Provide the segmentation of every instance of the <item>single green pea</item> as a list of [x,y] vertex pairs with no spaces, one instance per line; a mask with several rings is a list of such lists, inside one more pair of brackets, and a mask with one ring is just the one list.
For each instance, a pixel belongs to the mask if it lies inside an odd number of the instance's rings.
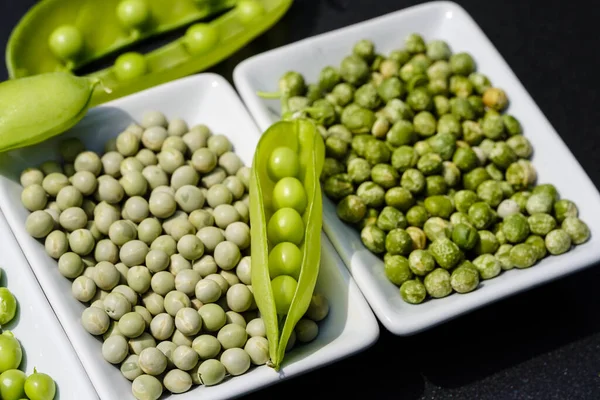
[[248,24],[252,23],[262,16],[265,12],[264,6],[259,2],[255,0],[242,0],[237,3],[236,8],[238,15],[239,20],[244,24]]
[[558,223],[562,223],[566,218],[571,217],[578,217],[578,209],[575,203],[566,199],[562,199],[554,203],[554,216]]
[[[438,94],[433,97],[433,109],[435,113],[438,117],[442,117],[445,115],[449,115],[451,109],[449,99],[445,96]],[[439,124],[438,120],[438,131],[440,131]]]
[[544,213],[535,213],[528,217],[527,219],[529,226],[530,231],[534,234],[544,236],[556,227],[556,222],[554,218],[550,214]]
[[454,153],[452,158],[454,163],[460,170],[464,172],[468,172],[472,170],[478,166],[479,162],[477,156],[474,151],[470,148],[458,148]]
[[145,0],[123,0],[118,4],[116,13],[120,23],[126,28],[135,29],[142,28],[149,18],[151,13],[147,3]]
[[485,75],[477,72],[472,72],[469,76],[469,80],[470,80],[476,92],[480,95],[484,93],[486,89],[487,89],[492,86],[491,85],[489,78]]
[[437,217],[431,217],[423,224],[423,229],[428,239],[432,242],[441,238],[451,238],[452,228],[453,228],[449,222],[441,218]]
[[435,153],[427,153],[420,157],[417,163],[417,169],[421,172],[426,176],[437,174],[442,171],[443,162],[442,158],[439,154]]
[[471,55],[465,52],[461,52],[452,55],[449,59],[450,65],[452,72],[458,75],[468,76],[473,73],[476,67],[475,62],[471,56]]
[[491,161],[499,168],[505,171],[510,165],[518,160],[518,156],[509,145],[505,142],[496,142],[490,152],[488,156]]
[[478,255],[487,254],[494,254],[497,250],[499,248],[500,244],[496,236],[493,232],[486,230],[479,230],[478,233],[478,238],[474,247],[474,253]]
[[386,241],[386,234],[383,230],[378,227],[374,225],[370,225],[365,227],[361,231],[361,240],[367,249],[376,254],[384,253],[386,249],[385,245]]
[[462,131],[460,122],[454,115],[450,114],[446,114],[441,116],[437,124],[437,130],[438,134],[450,134],[457,138],[461,135]]
[[367,181],[360,184],[356,191],[356,195],[361,198],[367,207],[380,207],[384,204],[385,200],[385,190],[379,185],[371,181]]
[[[512,185],[516,190],[520,190],[525,189],[529,186],[534,183],[537,177],[536,171],[532,164],[528,160],[521,159],[516,162],[511,164],[507,169],[505,173],[505,177],[506,181]],[[540,212],[545,212],[543,211],[537,211]]]
[[521,135],[516,135],[507,139],[506,143],[513,151],[519,158],[530,158],[533,152],[533,148],[530,142],[525,136]]
[[[485,106],[480,96],[476,95],[471,95],[467,97],[467,99],[474,111],[475,115],[477,118],[483,116],[485,113]],[[469,85],[469,89],[473,88]]]
[[400,255],[393,255],[384,262],[384,269],[386,277],[395,285],[400,286],[408,280],[412,279],[413,275],[409,266],[408,259]]
[[382,209],[377,218],[376,226],[382,230],[388,232],[398,228],[405,229],[407,226],[407,221],[404,215],[401,211],[394,207],[391,206],[387,206]]
[[[507,243],[500,246],[494,255],[500,263],[502,270],[509,270],[514,268],[515,266],[512,261],[510,257],[510,252],[513,247],[513,245]],[[544,249],[545,251],[545,244]]]
[[463,175],[463,185],[465,189],[469,190],[476,191],[480,184],[491,179],[490,175],[488,173],[484,167],[478,167],[474,169]]
[[355,195],[348,195],[339,202],[336,211],[339,218],[343,221],[350,223],[356,223],[360,221],[364,216],[367,210],[367,206],[359,196]]
[[455,97],[450,100],[451,113],[454,117],[460,121],[471,120],[475,119],[475,111],[468,100],[468,99],[460,97]]
[[369,109],[374,109],[378,107],[381,103],[381,99],[378,94],[378,91],[374,84],[370,83],[366,83],[357,89],[354,94],[354,99],[355,103],[362,107]]
[[358,86],[363,83],[368,79],[369,75],[369,64],[361,57],[353,54],[344,58],[341,63],[339,72],[343,80],[351,85]]
[[393,255],[409,255],[412,250],[412,238],[403,228],[397,228],[392,230],[387,234],[385,243],[385,247],[387,252]]
[[426,276],[430,272],[434,270],[436,266],[435,259],[429,250],[417,249],[411,252],[408,258],[408,264],[410,269],[415,275],[422,276]]
[[536,256],[537,260],[541,260],[542,259],[546,256],[547,252],[547,251],[544,238],[540,236],[536,235],[531,235],[526,239],[524,243],[530,245],[534,248],[536,252]]
[[431,109],[433,105],[433,101],[431,96],[426,88],[422,87],[418,87],[409,93],[406,99],[406,103],[415,111],[426,111]]
[[391,187],[385,194],[385,203],[389,206],[394,207],[404,212],[414,205],[415,201],[414,197],[407,189],[400,187]]
[[538,253],[532,245],[524,243],[519,243],[521,244],[514,245],[510,251],[510,260],[515,267],[520,269],[532,267],[537,261],[537,257]]
[[456,150],[456,137],[452,134],[448,132],[442,132],[430,137],[427,141],[431,147],[432,151],[437,154],[445,161],[451,160]]
[[498,181],[492,180],[487,180],[478,185],[477,190],[477,196],[482,200],[487,203],[492,207],[496,207],[503,201],[504,194],[500,185]]
[[452,293],[451,278],[450,273],[446,270],[442,268],[437,268],[425,276],[423,283],[427,292],[431,297],[436,298],[442,298],[447,296]]
[[471,94],[473,92],[473,88],[471,83],[467,77],[459,75],[455,75],[450,77],[449,82],[449,88],[451,93],[459,97],[464,98],[468,98]]
[[454,210],[454,207],[449,197],[440,195],[434,195],[426,198],[424,202],[424,206],[428,213],[430,215],[434,217],[440,217],[444,219],[448,219]]
[[48,44],[53,54],[62,60],[67,61],[71,61],[82,51],[84,44],[84,39],[79,29],[72,25],[61,25],[54,30],[49,37]]
[[586,223],[577,217],[566,217],[563,221],[561,225],[561,229],[567,233],[571,239],[572,243],[575,245],[583,244],[589,239],[590,235],[590,230]]
[[119,81],[129,81],[140,77],[146,74],[148,70],[146,58],[142,54],[135,52],[127,52],[117,57],[113,69],[114,73]]
[[484,138],[484,135],[482,131],[481,126],[478,122],[472,121],[463,121],[462,126],[463,138],[465,142],[472,146],[475,146],[481,143]]
[[464,250],[468,250],[473,249],[479,239],[479,236],[477,230],[471,226],[463,223],[455,224],[452,231],[452,241],[460,248]]
[[373,140],[366,143],[364,157],[367,161],[373,165],[385,163],[388,163],[391,157],[391,150],[387,146],[385,142],[377,140]]
[[508,99],[505,91],[499,88],[491,87],[484,91],[482,98],[485,105],[493,110],[498,111],[503,111],[507,107],[508,103]]
[[400,98],[405,92],[404,84],[402,82],[398,77],[394,76],[390,76],[383,80],[383,81],[377,88],[377,92],[379,96],[383,101],[388,102],[388,101],[396,98]]
[[354,192],[354,187],[350,177],[346,174],[337,174],[327,178],[324,184],[323,189],[326,195],[331,199],[335,201],[340,200],[346,196]]
[[554,203],[553,197],[551,194],[544,192],[539,192],[537,193],[532,193],[528,200],[527,199],[526,208],[527,212],[531,215],[538,213],[548,213],[552,212],[553,207]]
[[390,144],[397,147],[400,146],[404,146],[413,144],[416,140],[415,129],[413,125],[410,121],[400,119],[393,124],[389,130],[386,135],[386,141]]
[[394,187],[398,184],[399,174],[390,164],[381,163],[373,166],[371,170],[371,180],[385,189],[389,189]]
[[470,207],[477,202],[481,201],[480,200],[475,192],[470,190],[459,190],[454,196],[454,204],[456,209],[460,212],[464,213],[468,213]]
[[391,159],[391,163],[393,167],[402,173],[411,168],[415,167],[419,158],[413,148],[409,146],[399,146],[392,154]]
[[439,175],[426,176],[426,182],[425,195],[428,197],[432,196],[449,194],[448,186],[443,176]]
[[462,259],[463,255],[459,247],[453,242],[450,239],[442,237],[437,239],[430,245],[429,250],[435,259],[439,266],[446,269],[450,269],[457,265]]
[[418,194],[424,190],[426,182],[425,177],[422,172],[417,169],[409,168],[401,175],[400,185],[414,194]]
[[464,224],[472,227],[472,225],[467,214],[457,211],[450,216],[450,223],[454,226],[458,225],[459,224]]
[[415,205],[408,210],[406,214],[406,218],[409,225],[417,227],[423,227],[426,221],[428,220],[429,216],[425,207],[421,205]]
[[499,275],[502,270],[500,262],[496,259],[494,255],[490,254],[482,254],[473,260],[473,264],[478,271],[481,278],[484,279],[491,279]]
[[426,111],[421,111],[415,115],[413,120],[414,130],[417,134],[423,137],[428,137],[433,135],[436,131],[436,120],[434,116],[430,112]]
[[484,229],[488,227],[492,224],[494,217],[493,211],[489,204],[484,202],[479,201],[474,203],[469,207],[468,212],[469,219],[474,227],[477,229]]
[[474,290],[478,287],[479,283],[479,272],[477,268],[469,261],[465,260],[456,268],[452,272],[451,276],[450,281],[452,288],[458,293],[466,293],[470,292]]
[[418,280],[410,280],[403,283],[400,288],[400,295],[404,301],[410,304],[418,304],[423,302],[427,294],[427,291],[424,285]]
[[205,23],[197,23],[190,26],[184,35],[183,42],[187,50],[192,54],[197,55],[204,54],[211,50],[220,40],[217,29],[212,25]]

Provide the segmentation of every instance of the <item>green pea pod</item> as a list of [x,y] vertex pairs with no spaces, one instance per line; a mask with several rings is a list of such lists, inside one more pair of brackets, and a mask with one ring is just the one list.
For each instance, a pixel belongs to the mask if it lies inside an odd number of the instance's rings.
[[8,81],[0,83],[0,153],[10,150],[35,144],[57,135],[67,130],[76,124],[87,112],[94,89],[99,83],[98,79],[79,77],[63,72],[56,72]]
[[187,44],[185,36],[144,55],[148,71],[143,75],[127,81],[119,81],[112,67],[101,70],[89,75],[100,79],[113,92],[109,93],[99,90],[95,91],[91,104],[96,105],[111,100],[166,82],[204,70],[224,60],[265,31],[278,21],[292,4],[292,0],[253,0],[249,3],[256,5],[251,12],[246,7],[247,2],[239,2],[236,7],[206,24],[201,24],[212,31],[217,38],[211,47],[198,53],[192,52]]
[[[117,10],[121,0],[49,0],[39,2],[28,11],[13,30],[6,47],[6,64],[11,79],[64,69],[77,69],[93,61],[120,50],[140,41],[184,26],[190,23],[210,16],[235,6],[237,0],[213,0],[207,1],[185,0],[141,0],[144,9],[140,18],[139,1],[132,9],[138,8],[136,22],[141,21],[140,26],[129,26],[119,18]],[[54,56],[49,47],[48,41],[54,30],[63,25],[72,25],[79,31],[82,38],[83,45],[75,58],[66,62]]]
[[[112,66],[86,75],[100,79],[109,91],[98,88],[94,91],[90,105],[96,105],[112,100],[204,70],[224,60],[275,24],[288,10],[294,0],[235,0],[236,6],[213,20],[192,25],[184,36],[145,54],[133,53],[125,54],[130,57],[121,69]],[[60,70],[72,70],[80,58],[72,60],[61,60],[50,51],[47,39],[52,32],[47,26],[57,27],[65,23],[63,14],[49,14],[48,20],[43,23],[44,30],[27,28],[19,28],[14,32],[7,49],[7,66],[11,78],[28,76]],[[82,3],[81,7],[66,7],[64,12],[75,25],[86,32],[91,26],[100,25],[94,18],[109,12],[114,13],[115,0],[100,2],[88,0],[68,0],[77,4]],[[104,35],[87,33],[83,35],[83,54],[90,45],[96,49],[95,57],[111,48],[110,40],[115,40],[114,36],[106,43],[101,41]],[[193,3],[193,0],[175,0],[171,1],[143,0],[147,2],[162,4],[169,9],[164,11],[167,16],[175,12],[179,3]],[[65,0],[47,0],[35,6],[42,9],[56,3],[63,5]],[[233,0],[198,1],[203,4],[221,4],[220,1],[229,2]],[[24,26],[38,25],[27,20]],[[87,43],[88,36],[93,42]],[[105,29],[112,30],[118,28],[112,27]]]
[[[270,365],[278,371],[285,356],[285,350],[293,330],[308,308],[313,294],[319,272],[321,247],[320,242],[322,223],[322,199],[319,178],[323,166],[324,154],[324,143],[315,126],[311,121],[302,119],[291,121],[280,121],[271,126],[261,137],[254,156],[250,185],[250,213],[252,241],[251,249],[252,279],[256,302],[265,323],[269,343]],[[305,224],[304,240],[299,247],[303,256],[298,282],[287,316],[277,316],[269,269],[269,253],[271,246],[267,238],[267,223],[274,212],[272,195],[275,184],[268,175],[267,168],[271,152],[278,147],[288,147],[298,154],[300,166],[299,179],[303,185],[307,196],[307,206],[302,218]]]

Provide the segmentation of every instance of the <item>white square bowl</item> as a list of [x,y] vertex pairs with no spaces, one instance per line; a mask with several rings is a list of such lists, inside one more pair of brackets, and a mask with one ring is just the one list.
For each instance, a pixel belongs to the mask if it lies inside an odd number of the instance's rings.
[[92,384],[63,329],[38,283],[9,227],[4,215],[0,214],[0,250],[2,254],[2,260],[0,266],[3,272],[0,281],[0,286],[8,288],[18,301],[18,311],[14,319],[8,324],[4,325],[1,329],[11,331],[20,342],[23,352],[23,357],[20,369],[29,374],[33,373],[34,368],[51,376],[57,385],[57,399],[64,400],[99,399]]
[[[114,101],[90,110],[87,116],[69,132],[36,146],[10,152],[2,157],[0,168],[0,205],[20,245],[84,366],[101,399],[133,399],[130,382],[125,379],[117,368],[104,361],[101,354],[101,341],[87,333],[81,326],[80,316],[85,307],[71,296],[71,282],[60,275],[56,262],[46,254],[43,244],[30,237],[23,228],[28,212],[21,204],[20,195],[22,189],[18,183],[19,172],[25,167],[38,165],[45,160],[57,158],[57,143],[61,138],[77,136],[92,150],[101,153],[106,140],[115,136],[134,120],[140,120],[145,110],[161,110],[168,118],[181,117],[191,125],[205,122],[214,132],[226,134],[234,145],[236,153],[250,166],[260,133],[233,89],[221,76],[213,74],[200,74],[175,81]],[[289,353],[279,374],[267,366],[257,367],[245,374],[211,387],[200,386],[184,394],[175,396],[179,399],[220,399],[233,398],[279,381],[320,367],[367,348],[378,338],[379,330],[377,322],[367,303],[331,244],[323,233],[321,268],[316,290],[326,295],[330,303],[330,315],[320,324],[321,330],[316,340]]]
[[508,271],[489,281],[483,281],[477,290],[468,294],[454,294],[444,299],[430,300],[417,306],[402,302],[396,287],[386,279],[382,261],[371,253],[362,245],[359,234],[336,217],[335,206],[329,199],[324,199],[324,229],[347,266],[376,314],[386,328],[398,335],[410,335],[431,327],[492,302],[587,267],[600,260],[600,212],[600,196],[590,179],[493,45],[465,10],[453,2],[440,1],[423,4],[310,38],[249,58],[237,66],[234,72],[234,83],[261,130],[279,119],[279,101],[257,98],[256,91],[277,91],[277,79],[286,71],[293,70],[302,73],[308,82],[316,82],[321,69],[328,65],[337,66],[346,55],[350,53],[355,42],[364,38],[372,39],[378,52],[385,54],[394,49],[403,47],[403,39],[412,32],[419,32],[426,40],[439,39],[446,40],[454,52],[466,51],[472,54],[480,71],[489,76],[493,84],[506,90],[510,100],[509,111],[522,122],[525,134],[533,144],[535,151],[533,163],[538,172],[538,183],[554,183],[561,193],[577,203],[582,219],[586,221],[592,232],[591,240],[566,254],[556,257],[549,257],[530,269]]

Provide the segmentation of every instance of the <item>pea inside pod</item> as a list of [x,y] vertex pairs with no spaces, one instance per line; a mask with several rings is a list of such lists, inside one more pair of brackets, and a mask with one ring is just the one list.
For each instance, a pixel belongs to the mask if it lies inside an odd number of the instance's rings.
[[[252,266],[251,271],[256,303],[264,320],[269,342],[270,366],[279,369],[284,357],[286,347],[297,323],[308,309],[318,276],[320,257],[320,232],[322,224],[322,202],[319,178],[323,165],[325,145],[314,124],[308,120],[278,121],[263,134],[255,152],[250,183],[250,205]],[[281,190],[276,190],[277,183],[290,178],[297,179],[302,185],[290,185],[290,192],[282,196]],[[290,201],[305,197],[307,201]],[[292,250],[281,249],[283,243]]]
[[10,80],[0,83],[0,152],[6,151],[39,143],[63,132],[75,125],[87,112],[94,89],[100,81],[94,78],[77,77],[64,72],[53,72],[14,80]]

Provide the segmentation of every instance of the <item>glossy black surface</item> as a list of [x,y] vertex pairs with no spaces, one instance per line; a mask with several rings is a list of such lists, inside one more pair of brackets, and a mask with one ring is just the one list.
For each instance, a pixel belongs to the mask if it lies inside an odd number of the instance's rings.
[[[308,374],[249,395],[246,399],[297,398],[329,398],[333,397],[383,399],[477,399],[592,400],[600,397],[600,268],[593,267],[580,273],[491,305],[426,332],[409,338],[394,337],[383,329],[379,341],[367,351]],[[473,17],[503,56],[597,186],[600,182],[600,65],[599,12],[595,2],[576,1],[534,1],[518,0],[496,1],[466,0],[458,1]],[[243,59],[268,49],[404,8],[422,2],[402,0],[297,0],[283,20],[267,33],[225,62],[212,69],[230,79],[234,67]],[[13,26],[34,1],[30,0],[1,0],[0,5],[0,39],[4,45]],[[6,79],[6,70],[2,64],[0,78]]]

